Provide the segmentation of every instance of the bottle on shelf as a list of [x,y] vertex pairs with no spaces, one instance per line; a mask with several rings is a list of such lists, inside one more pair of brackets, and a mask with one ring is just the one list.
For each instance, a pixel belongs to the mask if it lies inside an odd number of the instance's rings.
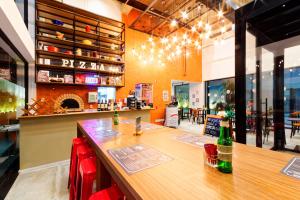
[[100,111],[104,111],[104,103],[102,99],[101,104],[100,108],[102,110]]
[[101,107],[100,100],[98,100],[97,109],[97,111],[101,111]]
[[108,98],[107,111],[110,111],[111,109],[111,103],[109,99]]
[[230,134],[230,130],[229,121],[227,120],[225,121],[221,121],[220,128],[220,135],[218,139],[218,170],[224,173],[232,173],[232,139]]
[[105,101],[105,110],[108,111],[108,101],[109,100]]

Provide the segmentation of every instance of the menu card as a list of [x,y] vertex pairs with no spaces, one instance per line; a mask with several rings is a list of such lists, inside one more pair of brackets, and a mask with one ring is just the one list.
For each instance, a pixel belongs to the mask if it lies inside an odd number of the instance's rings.
[[282,173],[287,174],[285,175],[293,177],[299,179],[300,179],[300,158],[296,158],[296,157],[292,159],[289,163],[282,171]]
[[119,134],[117,131],[108,129],[102,129],[92,128],[88,131],[92,134],[90,135],[96,139],[105,139],[110,138]]
[[165,162],[173,160],[172,158],[165,154],[153,148],[146,146],[142,144],[121,148],[108,150],[108,152],[122,167],[128,174],[132,174],[152,167],[159,165]]
[[176,137],[176,141],[177,140],[184,143],[192,145],[198,147],[203,147],[205,143],[212,142],[212,143],[215,141],[211,141],[216,139],[212,138],[209,138],[205,136],[193,134],[187,133]]

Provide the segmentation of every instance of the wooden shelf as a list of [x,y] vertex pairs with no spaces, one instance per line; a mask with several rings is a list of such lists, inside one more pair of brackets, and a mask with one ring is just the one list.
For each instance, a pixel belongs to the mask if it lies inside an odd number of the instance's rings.
[[72,71],[75,69],[70,67],[65,67],[57,65],[50,65],[40,64],[36,64],[37,67],[41,69],[54,69],[61,70]]
[[87,69],[81,68],[75,68],[74,67],[75,71],[90,72],[94,72],[102,74],[113,75],[117,76],[118,75],[122,75],[125,73],[121,72],[113,72],[102,70]]
[[118,55],[122,55],[126,52],[119,50],[115,50],[107,48],[105,48],[101,47],[100,49],[100,53],[101,52],[112,54]]
[[102,70],[91,69],[81,68],[74,67],[74,68],[69,67],[65,67],[57,65],[50,65],[40,64],[36,64],[37,68],[40,69],[47,69],[51,70],[52,69],[68,71],[83,72],[88,72],[101,74],[106,75],[119,76],[124,75],[124,72],[114,72]]
[[103,36],[99,36],[99,40],[102,42],[113,43],[114,44],[121,45],[125,43],[126,42],[118,39],[112,38],[111,38]]
[[78,60],[89,61],[94,62],[98,62],[99,60],[99,58],[90,57],[86,56],[81,56],[75,55],[75,58]]
[[[121,61],[125,58],[123,49],[125,49],[125,23],[103,17],[66,4],[54,1],[42,0],[36,0],[36,13],[37,17],[36,24],[36,40],[42,42],[49,46],[51,45],[56,47],[62,51],[72,51],[72,55],[61,52],[53,52],[36,49],[36,58],[42,58],[54,60],[59,60],[62,58],[69,59],[73,59],[75,64],[79,61],[83,61],[97,63],[98,65],[105,64],[118,66],[120,70],[124,70],[125,62],[112,60],[120,57]],[[77,68],[63,67],[60,65],[54,65],[36,64],[36,77],[38,70],[47,69],[50,71],[62,71],[62,73],[72,73],[75,83],[75,75],[81,72],[91,73],[95,73],[99,75],[105,75],[109,77],[118,76],[122,76],[122,80],[124,80],[124,72],[115,72],[100,70]],[[90,86],[90,84],[64,83],[48,82],[36,82],[40,84],[73,85],[82,86]],[[96,51],[98,55],[107,57],[107,59],[103,59],[90,56],[85,56],[89,51],[92,56],[94,51]],[[56,37],[57,31],[62,33],[66,39],[65,40],[61,40]],[[58,20],[65,23],[63,26],[53,24],[54,20]],[[121,87],[124,85],[99,85],[91,84],[93,86],[106,86]],[[78,48],[82,49],[82,56],[75,55]],[[82,40],[89,40],[94,44],[90,45],[84,44]],[[90,33],[85,31],[87,24],[91,29]]]
[[42,28],[49,29],[56,31],[59,31],[65,33],[73,34],[74,32],[74,30],[72,29],[61,26],[46,22],[44,22],[36,20],[36,24],[37,26]]
[[125,63],[121,61],[114,61],[110,60],[100,59],[100,63],[112,64],[117,65],[124,65]]
[[64,45],[67,45],[72,47],[74,44],[74,42],[69,40],[62,40],[46,36],[36,35],[36,39],[39,41],[47,42],[52,43]]
[[56,56],[63,58],[74,58],[74,55],[71,55],[59,52],[53,52],[41,50],[36,50],[36,53],[39,54],[43,55]]
[[38,41],[40,41],[57,44],[70,46],[70,47],[74,46],[80,48],[87,49],[95,51],[117,55],[122,55],[126,52],[119,50],[115,50],[98,46],[96,45],[88,45],[83,43],[70,41],[71,40],[63,40],[54,38],[47,36],[36,35]]
[[59,85],[74,86],[88,86],[103,87],[124,87],[124,85],[111,85],[95,84],[85,84],[73,83],[69,83],[53,82],[38,82],[37,80],[36,84],[54,85]]
[[99,51],[99,48],[101,47],[94,45],[88,45],[78,42],[74,42],[74,46],[77,47],[91,50],[98,51]]

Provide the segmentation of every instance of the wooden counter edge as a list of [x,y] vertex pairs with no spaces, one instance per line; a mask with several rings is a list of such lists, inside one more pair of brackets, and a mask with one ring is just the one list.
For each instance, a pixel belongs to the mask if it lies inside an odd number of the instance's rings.
[[[84,111],[80,112],[73,112],[62,114],[51,114],[45,115],[29,116],[22,116],[17,119],[19,119],[23,120],[30,119],[42,118],[51,117],[57,117],[64,116],[77,115],[94,114],[108,113],[112,113],[115,111]],[[151,108],[147,109],[139,109],[123,110],[118,110],[118,112],[124,112],[141,111],[148,111],[155,110],[154,108]]]

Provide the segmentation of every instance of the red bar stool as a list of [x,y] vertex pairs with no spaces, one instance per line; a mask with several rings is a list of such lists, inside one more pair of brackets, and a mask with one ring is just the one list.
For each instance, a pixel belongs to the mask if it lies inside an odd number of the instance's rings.
[[116,185],[114,185],[109,188],[105,189],[93,194],[89,199],[90,200],[122,200],[124,199],[124,195],[123,194]]
[[75,193],[76,197],[77,200],[88,200],[91,195],[92,195],[94,186],[95,186],[96,174],[96,158],[94,157],[92,158],[87,158],[81,161],[79,169],[79,175],[77,176],[76,185],[76,189]]
[[70,187],[70,194],[69,199],[71,200],[78,199],[76,194],[78,190],[77,184],[77,180],[80,175],[80,171],[79,168],[81,164],[82,161],[87,158],[95,157],[95,154],[93,150],[87,145],[80,145],[79,147],[78,145],[76,157],[77,166],[75,170],[75,174],[74,179],[71,180]]
[[86,144],[86,140],[83,138],[74,138],[72,141],[71,155],[70,160],[69,175],[68,184],[68,188],[70,188],[70,184],[72,181],[75,182],[76,171],[77,167],[77,148],[81,145]]

